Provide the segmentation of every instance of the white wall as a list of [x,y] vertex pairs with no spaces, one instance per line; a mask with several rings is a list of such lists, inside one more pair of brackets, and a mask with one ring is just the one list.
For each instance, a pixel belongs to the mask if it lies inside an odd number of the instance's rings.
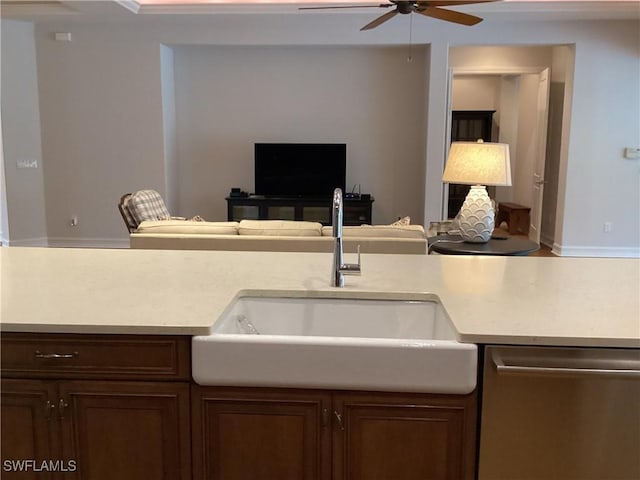
[[[372,19],[370,14],[315,14],[253,15],[221,15],[164,19],[157,17],[115,25],[83,25],[69,17],[48,20],[35,28],[39,78],[48,229],[49,237],[87,240],[126,240],[125,230],[114,206],[121,193],[144,185],[161,190],[165,188],[161,83],[160,45],[196,44],[209,45],[405,45],[410,20],[402,16],[371,32],[359,32],[359,28]],[[556,229],[558,248],[565,254],[618,255],[639,254],[640,219],[619,205],[638,205],[638,161],[622,159],[622,148],[640,144],[640,119],[637,115],[640,77],[637,21],[484,22],[471,28],[459,27],[420,17],[412,30],[415,45],[429,45],[428,76],[428,99],[418,97],[416,101],[427,105],[425,196],[423,200],[425,221],[440,218],[442,203],[442,175],[445,155],[446,81],[449,65],[448,46],[533,45],[575,44],[575,79],[568,75],[563,122],[559,202],[562,210]],[[70,44],[57,44],[50,39],[54,31],[73,31],[74,41]],[[518,58],[467,57],[462,63],[494,64]],[[66,227],[69,215],[81,207],[79,227],[71,232]],[[607,235],[602,232],[603,221],[612,221],[615,229]],[[390,83],[381,99],[393,99],[394,84]],[[386,123],[401,123],[403,119],[387,118]]]
[[[590,37],[575,47],[575,67],[573,81],[571,118],[562,120],[571,123],[566,170],[566,190],[558,193],[564,196],[564,215],[562,219],[562,235],[557,250],[564,255],[602,255],[623,256],[638,253],[640,242],[640,216],[637,209],[640,204],[640,161],[622,158],[624,146],[640,145],[640,50],[638,39],[638,23],[630,23],[627,28],[608,29],[605,24],[594,23]],[[613,223],[613,232],[604,232],[604,221]]]
[[516,169],[516,160],[518,157],[518,147],[517,138],[519,126],[518,122],[520,107],[519,99],[520,85],[520,75],[505,75],[501,77],[500,90],[500,104],[499,102],[500,120],[498,142],[509,144],[510,154],[510,161],[512,176],[512,187],[496,187],[496,200],[499,202],[508,202],[513,201],[514,195],[514,191],[517,185],[513,185],[513,175]]
[[175,89],[174,60],[174,54],[173,49],[164,45],[160,45],[161,61],[162,105],[163,123],[164,155],[164,162],[165,192],[164,200],[170,212],[177,212],[179,208],[178,163],[177,140],[176,110]]
[[[43,157],[41,147],[40,117],[33,28],[31,23],[3,20],[1,27],[1,54],[2,118],[4,173],[6,184],[6,198],[7,218],[2,220],[8,224],[3,234],[9,238],[2,239],[12,245],[37,246],[47,246],[47,239],[43,177]],[[37,161],[37,168],[17,168],[18,161]]]
[[[164,147],[160,44],[140,37],[134,28],[111,26],[96,27],[89,25],[81,28],[36,28],[36,34],[41,111],[43,152],[46,163],[45,178],[48,236],[51,245],[114,246],[127,245],[126,237],[127,231],[117,209],[117,202],[122,194],[144,188],[153,188],[165,194]],[[72,31],[73,42],[56,42],[51,31]],[[77,214],[79,224],[76,228],[69,227],[69,218]]]
[[[0,130],[0,245],[4,245],[8,244],[9,240],[8,213],[7,205],[6,184],[4,169],[4,160],[2,136],[2,132]],[[0,129],[2,123],[0,113]]]
[[534,207],[534,198],[531,186],[538,156],[538,150],[539,140],[537,107],[539,74],[527,74],[520,77],[517,141],[517,152],[512,172],[513,202],[530,207]]
[[500,101],[500,77],[496,75],[467,75],[454,77],[453,83],[452,110],[496,110],[495,120]]
[[186,216],[197,214],[212,220],[226,220],[226,203],[224,199],[231,187],[239,187],[250,192],[254,191],[253,146],[255,142],[347,143],[347,166],[346,185],[349,191],[354,184],[361,184],[362,192],[374,194],[373,223],[388,223],[408,214],[418,223],[422,223],[424,190],[425,99],[426,93],[425,63],[427,55],[425,48],[414,49],[413,62],[406,62],[404,48],[397,47],[265,46],[182,46],[175,49],[179,198],[180,214]]

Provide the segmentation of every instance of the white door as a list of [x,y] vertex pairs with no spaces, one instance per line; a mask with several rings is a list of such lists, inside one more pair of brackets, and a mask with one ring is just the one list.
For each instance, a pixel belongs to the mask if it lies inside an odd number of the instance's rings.
[[542,211],[544,182],[544,174],[546,155],[546,147],[550,81],[549,68],[545,68],[539,75],[538,93],[536,115],[537,115],[536,130],[537,134],[536,145],[535,163],[532,178],[532,202],[530,220],[529,238],[536,243],[540,242],[542,218]]

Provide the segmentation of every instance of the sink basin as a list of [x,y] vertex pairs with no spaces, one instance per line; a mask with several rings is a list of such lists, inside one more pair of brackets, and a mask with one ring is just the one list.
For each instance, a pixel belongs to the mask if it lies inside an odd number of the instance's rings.
[[195,336],[192,343],[192,374],[196,383],[203,385],[221,385],[345,389],[467,394],[476,387],[477,345],[457,342],[453,326],[440,302],[428,300],[337,298],[239,296],[233,301],[216,322],[209,335]]

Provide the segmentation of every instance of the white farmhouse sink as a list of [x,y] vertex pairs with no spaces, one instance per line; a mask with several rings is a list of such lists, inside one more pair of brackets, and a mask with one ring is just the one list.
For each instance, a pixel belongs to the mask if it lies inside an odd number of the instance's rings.
[[467,394],[476,387],[477,345],[458,342],[448,317],[441,304],[436,301],[381,300],[346,298],[300,298],[241,296],[233,301],[217,321],[209,335],[194,337],[192,345],[192,372],[194,380],[200,385],[221,385],[323,388]]

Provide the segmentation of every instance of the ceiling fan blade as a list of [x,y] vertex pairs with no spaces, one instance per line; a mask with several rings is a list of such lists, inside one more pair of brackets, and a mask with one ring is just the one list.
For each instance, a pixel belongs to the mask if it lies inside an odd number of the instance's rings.
[[497,0],[424,0],[420,1],[416,2],[418,7],[436,7],[447,6],[466,5],[482,3],[489,3],[499,1]]
[[377,18],[373,21],[361,28],[360,31],[370,30],[376,27],[389,20],[398,14],[398,10],[394,9]]
[[299,10],[305,10],[328,9],[337,9],[360,8],[370,8],[389,7],[394,5],[390,3],[391,4],[372,4],[364,5],[366,4],[358,5],[342,5],[326,6],[304,7],[299,7]]
[[481,22],[483,19],[479,17],[465,13],[433,7],[425,7],[423,8],[419,7],[416,12],[426,16],[467,26],[471,26]]

